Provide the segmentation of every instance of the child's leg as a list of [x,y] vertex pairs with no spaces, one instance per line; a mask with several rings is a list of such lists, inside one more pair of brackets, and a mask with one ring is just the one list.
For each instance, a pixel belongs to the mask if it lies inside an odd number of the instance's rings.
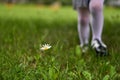
[[103,6],[104,0],[91,0],[90,5],[90,11],[92,14],[92,31],[93,35],[92,44],[93,49],[95,49],[95,50],[97,54],[97,55],[104,56],[109,55],[109,53],[108,53],[106,45],[102,42],[101,38],[103,27],[104,18],[103,15]]
[[99,39],[97,40],[101,41],[101,37],[103,26],[104,19],[103,14],[103,6],[104,0],[92,0],[90,1],[90,5],[89,8],[90,6],[90,11],[92,15],[92,30],[93,36],[93,40],[95,39]]
[[84,44],[88,44],[89,38],[89,29],[90,31],[89,26],[89,9],[85,8],[79,8],[81,9],[77,9],[78,13],[78,29],[79,35],[81,46],[86,45]]

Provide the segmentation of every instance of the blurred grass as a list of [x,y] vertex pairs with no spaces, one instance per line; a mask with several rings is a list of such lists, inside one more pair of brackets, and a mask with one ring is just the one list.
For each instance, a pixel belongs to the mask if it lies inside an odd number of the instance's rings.
[[[105,25],[103,34],[103,38],[104,42],[108,45],[111,56],[107,57],[97,57],[96,59],[95,53],[91,50],[86,54],[83,57],[78,46],[79,45],[79,41],[77,31],[77,13],[71,8],[73,7],[63,7],[57,8],[57,9],[52,7],[30,6],[11,5],[11,6],[0,5],[0,79],[3,80],[22,80],[20,79],[29,80],[83,80],[102,80],[103,78],[106,80],[112,79],[113,80],[119,80],[120,78],[120,47],[119,49],[120,39],[119,37],[120,33],[120,27],[119,29],[120,21],[120,9],[105,7]],[[52,45],[52,49],[48,50],[49,51],[41,52],[39,49],[39,44],[49,43]],[[110,79],[105,79],[107,77]]]

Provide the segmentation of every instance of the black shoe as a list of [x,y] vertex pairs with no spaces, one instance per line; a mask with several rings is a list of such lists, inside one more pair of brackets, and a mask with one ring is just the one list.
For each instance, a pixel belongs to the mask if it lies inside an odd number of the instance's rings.
[[98,39],[94,39],[96,40],[93,40],[92,45],[92,47],[95,51],[98,57],[99,56],[105,56],[109,55],[107,48],[107,46],[103,43],[98,40]]

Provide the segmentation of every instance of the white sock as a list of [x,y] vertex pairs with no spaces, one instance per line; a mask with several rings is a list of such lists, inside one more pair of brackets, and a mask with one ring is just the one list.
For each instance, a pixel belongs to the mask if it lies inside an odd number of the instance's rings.
[[92,32],[93,36],[92,40],[97,39],[100,41],[101,41],[101,39],[103,27],[104,18],[103,13],[103,6],[104,0],[91,0],[90,5],[90,11],[92,15]]
[[85,46],[83,45],[88,44],[89,40],[89,31],[90,33],[89,24],[89,11],[85,11],[81,12],[82,11],[78,10],[78,29],[79,35],[81,46]]

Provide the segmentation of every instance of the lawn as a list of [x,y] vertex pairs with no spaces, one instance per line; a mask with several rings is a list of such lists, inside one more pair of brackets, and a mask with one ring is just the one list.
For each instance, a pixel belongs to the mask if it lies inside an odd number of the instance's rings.
[[[120,46],[119,48],[120,42],[120,9],[116,8],[109,7],[105,7],[104,13],[105,17],[105,21],[103,34],[103,38],[104,42],[108,45],[110,56],[102,57],[97,57],[92,49],[90,49],[88,53],[82,55],[79,46],[79,40],[77,30],[77,13],[71,8],[73,7],[61,7],[59,8],[39,6],[32,5],[28,6],[23,6],[17,5],[19,6],[11,5],[0,5],[0,80],[120,80]],[[40,45],[46,44],[45,43],[51,44],[52,48],[46,51],[41,51],[40,49]]]

